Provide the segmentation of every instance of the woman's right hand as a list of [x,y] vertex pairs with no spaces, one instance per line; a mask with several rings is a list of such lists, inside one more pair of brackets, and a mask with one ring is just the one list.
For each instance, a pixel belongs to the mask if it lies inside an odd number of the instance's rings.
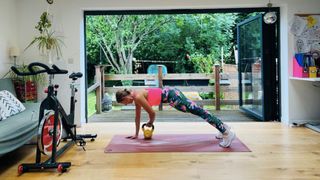
[[125,138],[130,139],[137,139],[138,137],[138,135],[134,135],[132,136],[128,136]]

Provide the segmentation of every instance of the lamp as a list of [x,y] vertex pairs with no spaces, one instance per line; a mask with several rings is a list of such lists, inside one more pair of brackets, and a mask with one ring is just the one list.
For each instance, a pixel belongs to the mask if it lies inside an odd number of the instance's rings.
[[47,3],[52,4],[53,4],[53,0],[47,0]]
[[19,48],[15,47],[11,47],[9,50],[9,56],[12,57],[13,57],[14,61],[14,66],[18,65],[16,64],[16,60],[17,58],[20,54]]
[[264,18],[264,22],[267,24],[272,24],[276,22],[277,18],[276,12],[272,12],[270,9],[271,9],[272,5],[272,3],[270,3],[270,0],[269,1],[269,3],[267,5],[268,9],[269,7],[269,11],[266,13],[265,14],[263,18]]

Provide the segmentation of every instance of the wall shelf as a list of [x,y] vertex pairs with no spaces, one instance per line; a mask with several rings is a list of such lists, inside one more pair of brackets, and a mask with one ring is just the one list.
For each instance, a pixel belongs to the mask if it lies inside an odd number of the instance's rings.
[[320,82],[320,78],[304,78],[294,77],[290,77],[288,78],[294,80],[307,81],[316,82]]

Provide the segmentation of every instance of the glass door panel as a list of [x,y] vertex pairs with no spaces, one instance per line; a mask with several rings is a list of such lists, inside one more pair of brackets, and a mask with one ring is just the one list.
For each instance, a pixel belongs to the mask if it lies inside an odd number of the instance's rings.
[[263,93],[264,95],[262,68],[263,64],[262,61],[263,57],[262,44],[262,17],[259,15],[238,24],[238,38],[239,74],[240,108],[249,112],[253,115],[261,119],[263,118]]

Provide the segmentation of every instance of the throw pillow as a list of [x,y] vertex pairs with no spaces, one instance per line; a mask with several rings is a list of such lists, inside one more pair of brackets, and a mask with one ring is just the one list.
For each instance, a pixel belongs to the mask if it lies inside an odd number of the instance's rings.
[[25,108],[23,104],[12,94],[8,91],[4,90],[2,91],[0,91],[0,111],[1,115],[0,119],[5,119],[11,116],[21,112],[25,110]]
[[1,108],[1,105],[0,108],[0,121],[6,118],[4,110]]

